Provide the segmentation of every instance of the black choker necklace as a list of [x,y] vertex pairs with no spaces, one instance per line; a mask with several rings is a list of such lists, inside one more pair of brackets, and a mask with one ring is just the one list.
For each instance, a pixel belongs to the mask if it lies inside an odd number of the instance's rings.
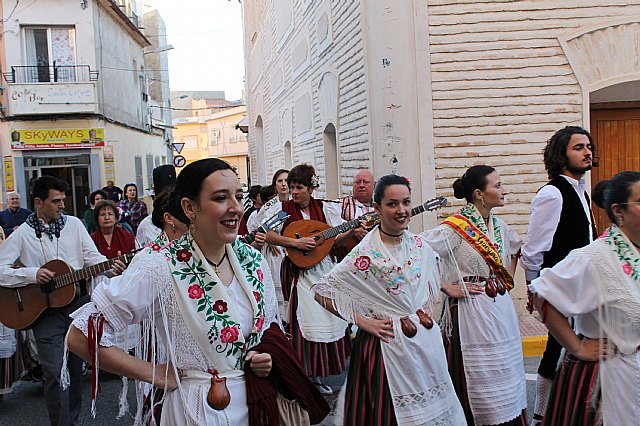
[[220,269],[219,268],[226,258],[227,256],[226,247],[225,250],[224,254],[220,260],[217,264],[205,257],[205,258],[210,265],[214,267],[214,270],[217,275],[221,274],[220,273]]
[[634,242],[630,240],[634,246],[638,249],[640,249],[640,245],[639,245]]
[[402,237],[403,233],[397,234],[392,234],[385,232],[380,226],[379,230],[384,234],[390,237],[392,237],[397,238]]

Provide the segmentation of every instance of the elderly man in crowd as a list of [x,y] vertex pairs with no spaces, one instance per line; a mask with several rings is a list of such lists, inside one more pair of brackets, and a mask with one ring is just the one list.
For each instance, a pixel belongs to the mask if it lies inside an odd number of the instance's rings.
[[8,207],[0,213],[0,223],[4,231],[5,237],[7,237],[24,222],[32,212],[30,210],[20,207],[21,197],[19,193],[15,192],[11,192],[7,194],[6,200]]

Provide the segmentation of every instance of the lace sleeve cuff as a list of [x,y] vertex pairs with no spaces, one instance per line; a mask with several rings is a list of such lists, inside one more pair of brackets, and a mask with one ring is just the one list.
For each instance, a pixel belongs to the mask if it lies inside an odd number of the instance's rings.
[[[100,312],[93,302],[89,302],[70,315],[73,318],[72,325],[79,330],[88,338],[88,327],[89,317],[93,314],[99,314]],[[116,336],[113,327],[105,320],[104,325],[102,338],[100,342],[100,346],[107,347],[116,346],[115,343]]]

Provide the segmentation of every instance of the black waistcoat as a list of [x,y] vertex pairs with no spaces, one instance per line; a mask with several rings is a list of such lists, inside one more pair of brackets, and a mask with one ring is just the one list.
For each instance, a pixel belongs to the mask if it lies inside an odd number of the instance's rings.
[[[562,209],[559,222],[555,233],[553,237],[553,241],[551,249],[544,253],[543,263],[541,269],[552,267],[565,258],[571,250],[586,246],[591,242],[589,236],[589,221],[584,211],[580,198],[571,184],[564,177],[560,176],[550,181],[547,185],[557,187],[562,196]],[[597,232],[594,225],[592,225],[592,234],[595,238]],[[591,204],[587,193],[585,191],[585,195],[587,202],[587,206]],[[589,206],[590,215],[591,210]]]

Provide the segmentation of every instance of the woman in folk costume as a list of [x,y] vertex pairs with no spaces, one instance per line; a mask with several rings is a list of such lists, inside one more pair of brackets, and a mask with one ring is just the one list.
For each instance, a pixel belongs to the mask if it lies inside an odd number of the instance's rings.
[[[184,168],[178,178],[173,196],[178,200],[181,208],[173,215],[190,226],[185,236],[165,244],[152,244],[136,256],[120,280],[115,284],[97,288],[92,297],[92,302],[77,311],[68,338],[71,350],[87,359],[91,359],[96,373],[98,362],[103,369],[154,385],[164,390],[161,425],[228,425],[262,424],[249,416],[248,395],[252,390],[244,384],[250,376],[271,377],[276,366],[270,354],[253,351],[274,328],[280,332],[275,295],[268,268],[260,253],[247,245],[236,241],[239,220],[242,213],[242,191],[237,177],[230,165],[223,161],[212,158],[197,161]],[[167,350],[167,364],[157,364],[144,361],[148,354],[141,354],[142,359],[131,356],[112,345],[111,338],[116,331],[148,318],[154,325],[151,336],[143,336],[142,342],[155,341],[156,334]],[[148,420],[141,415],[142,397],[139,392],[136,425]],[[98,389],[94,376],[93,395]]]
[[[20,331],[9,328],[0,323],[0,399],[2,399],[4,394],[10,393],[19,381],[24,368],[22,349],[23,345],[22,339]],[[3,229],[0,226],[0,244],[4,243],[5,235]]]
[[320,280],[313,289],[320,304],[333,313],[358,326],[347,380],[344,413],[345,425],[465,425],[464,413],[457,398],[447,368],[446,359],[439,326],[431,319],[440,284],[438,257],[421,236],[410,233],[407,229],[411,215],[411,192],[408,180],[396,175],[387,175],[378,180],[374,193],[374,207],[381,219],[380,225],[367,234],[342,262]]
[[[543,421],[544,425],[637,425],[640,414],[640,299],[640,172],[621,172],[604,185],[604,191],[593,191],[593,202],[605,209],[613,225],[598,239],[587,246],[573,251],[562,261],[552,268],[543,270],[540,276],[529,285],[529,289],[534,295],[534,303],[549,330],[565,349],[560,369],[553,384],[549,402]],[[568,322],[570,317],[575,318],[575,332]]]
[[[285,301],[280,273],[282,263],[285,257],[283,249],[277,245],[269,244],[264,244],[261,250],[270,268],[275,288],[278,301],[279,309],[283,322],[288,322],[288,293],[287,296],[287,301]],[[281,205],[281,203],[289,200],[289,189],[287,181],[289,170],[283,169],[279,169],[274,174],[272,178],[272,185],[276,191],[277,197],[261,198],[265,204],[261,208],[261,214],[259,212],[256,222],[260,225],[269,219],[266,215],[266,211],[277,213],[273,207],[274,204]]]
[[467,204],[437,227],[423,234],[431,246],[442,258],[444,281],[453,284],[442,285],[445,296],[442,325],[450,373],[469,425],[526,425],[526,386],[519,323],[509,291],[513,288],[513,275],[522,241],[512,229],[492,213],[492,208],[504,206],[507,192],[501,182],[500,176],[491,166],[472,166],[453,185],[455,198],[466,198]]
[[[333,389],[321,383],[319,378],[339,374],[346,368],[346,359],[350,352],[349,341],[346,335],[347,323],[326,311],[315,302],[311,287],[320,278],[335,266],[335,257],[330,253],[319,264],[307,269],[299,269],[286,257],[282,264],[282,283],[285,300],[289,300],[289,324],[295,351],[305,367],[308,375],[315,378],[315,382],[322,393],[331,394]],[[291,223],[298,220],[310,219],[336,226],[343,222],[340,216],[339,206],[316,200],[311,196],[318,183],[314,168],[306,164],[300,164],[291,169],[287,179],[291,200],[274,203],[261,211],[261,218],[268,218],[282,210],[291,216],[284,224],[282,231]],[[286,237],[270,230],[266,235],[267,244],[307,251],[314,248],[316,244],[314,238],[307,237],[298,239]],[[351,231],[336,236],[335,245],[340,246],[351,235]]]

